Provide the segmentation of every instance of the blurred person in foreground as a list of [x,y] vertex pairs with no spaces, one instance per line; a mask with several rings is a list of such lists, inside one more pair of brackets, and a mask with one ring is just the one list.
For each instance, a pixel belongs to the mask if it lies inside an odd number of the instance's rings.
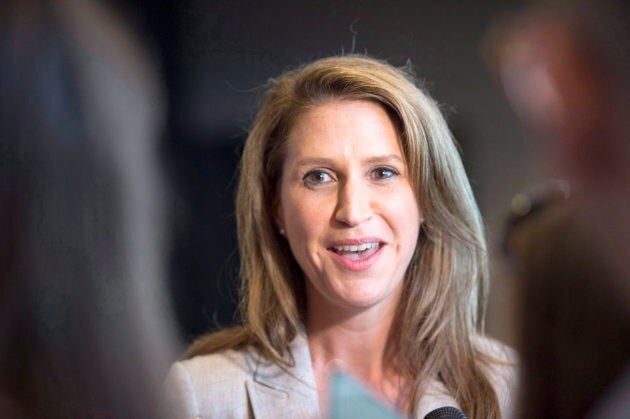
[[487,287],[487,254],[482,221],[453,138],[435,102],[417,86],[411,74],[365,55],[324,58],[272,79],[246,142],[241,162],[236,206],[238,235],[242,264],[242,325],[200,338],[189,348],[186,360],[174,364],[168,382],[169,393],[180,407],[179,417],[326,417],[330,369],[335,367],[364,381],[387,403],[403,414],[418,417],[442,406],[457,406],[471,418],[509,417],[511,388],[515,365],[507,347],[480,334]]
[[630,242],[630,2],[618,0],[578,0],[538,5],[490,32],[492,62],[517,115],[540,141],[536,145],[549,160],[554,175],[568,181],[572,190],[571,198],[535,215],[512,232],[508,238],[520,259],[523,295],[521,348],[523,369],[522,417],[630,417]]
[[[628,418],[628,411],[603,415],[596,413],[609,391],[615,392],[615,382],[627,380],[624,374],[630,360],[630,324],[626,299],[605,282],[620,279],[603,248],[598,243],[597,233],[585,219],[579,199],[573,196],[557,198],[552,195],[562,195],[551,188],[542,197],[530,196],[533,207],[526,215],[515,216],[507,234],[507,244],[519,277],[520,315],[519,321],[522,386],[520,417],[561,418],[581,418],[585,417]],[[627,394],[620,401],[628,406]]]
[[111,11],[96,1],[72,0],[61,1],[5,0],[0,6],[0,408],[2,418],[148,418],[161,416],[158,397],[172,352],[171,318],[164,300],[161,197],[156,154],[163,109],[160,89],[154,70],[133,35]]

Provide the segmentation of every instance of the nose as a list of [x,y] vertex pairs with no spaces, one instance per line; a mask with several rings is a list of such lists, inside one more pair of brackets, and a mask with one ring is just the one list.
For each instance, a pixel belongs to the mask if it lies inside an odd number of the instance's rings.
[[371,202],[371,197],[367,185],[362,185],[361,181],[351,180],[346,180],[339,189],[337,207],[335,213],[335,219],[339,222],[351,227],[359,225],[370,219],[374,214]]

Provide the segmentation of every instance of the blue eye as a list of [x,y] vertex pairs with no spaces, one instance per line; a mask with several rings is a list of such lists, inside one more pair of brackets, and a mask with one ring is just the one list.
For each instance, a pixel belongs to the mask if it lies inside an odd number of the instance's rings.
[[312,186],[316,186],[329,183],[333,181],[332,176],[325,171],[321,170],[312,170],[304,175],[303,180],[307,185]]
[[394,169],[387,167],[381,167],[374,169],[371,174],[372,178],[376,179],[377,180],[384,180],[392,178],[399,175],[399,172]]

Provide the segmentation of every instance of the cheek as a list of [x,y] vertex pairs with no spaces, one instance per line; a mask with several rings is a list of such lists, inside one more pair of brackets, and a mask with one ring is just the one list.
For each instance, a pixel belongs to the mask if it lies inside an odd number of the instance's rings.
[[393,228],[396,230],[396,234],[404,240],[404,244],[410,247],[411,253],[415,249],[420,227],[421,213],[414,195],[412,194],[406,194],[404,199],[393,200],[388,210]]
[[322,251],[320,244],[320,239],[325,233],[328,222],[325,218],[323,208],[314,204],[310,205],[306,200],[288,200],[283,205],[283,215],[285,222],[286,236],[293,256],[306,275],[310,277],[318,270],[321,265]]
[[287,231],[291,240],[305,243],[310,241],[317,236],[322,227],[322,223],[326,220],[322,206],[303,197],[287,194],[282,203],[282,217]]

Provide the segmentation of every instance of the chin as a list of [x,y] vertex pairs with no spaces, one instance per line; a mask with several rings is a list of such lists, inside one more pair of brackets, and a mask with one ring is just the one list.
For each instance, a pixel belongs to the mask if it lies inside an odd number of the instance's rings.
[[339,296],[334,300],[338,301],[338,304],[349,308],[359,309],[360,308],[370,308],[385,303],[394,298],[393,293],[387,290],[377,289],[379,290],[369,289],[364,290],[352,290],[354,291],[349,293],[347,292]]

